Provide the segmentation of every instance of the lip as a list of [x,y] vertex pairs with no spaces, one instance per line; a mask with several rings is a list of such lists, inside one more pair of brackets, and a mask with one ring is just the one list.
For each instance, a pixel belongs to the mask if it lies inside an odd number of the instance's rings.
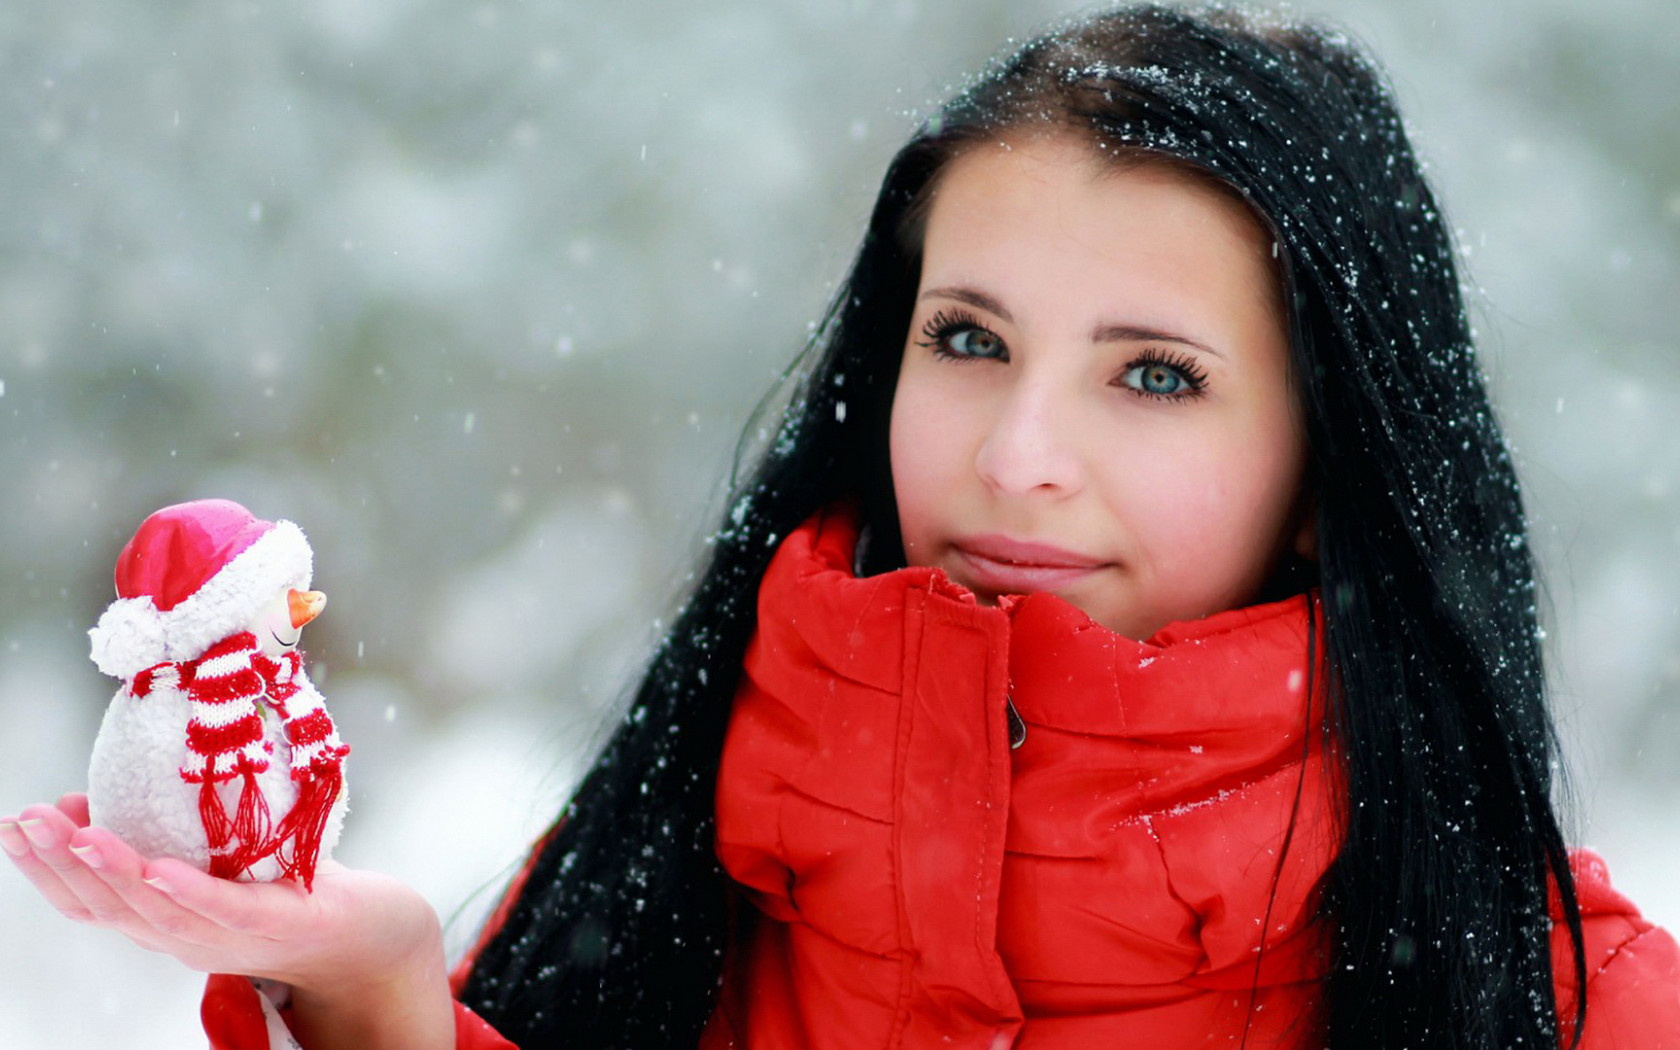
[[953,543],[952,548],[973,589],[994,594],[1021,594],[1058,590],[1074,583],[1109,565],[1106,561],[1054,546],[997,535],[984,535],[964,538]]

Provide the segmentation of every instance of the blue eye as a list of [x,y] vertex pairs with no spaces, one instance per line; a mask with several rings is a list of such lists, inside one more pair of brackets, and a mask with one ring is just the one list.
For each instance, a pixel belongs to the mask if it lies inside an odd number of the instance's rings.
[[1002,340],[994,333],[981,328],[963,327],[949,334],[944,341],[951,352],[960,356],[989,358],[1001,356],[1004,351]]
[[1186,386],[1186,381],[1175,369],[1163,364],[1139,366],[1129,371],[1128,376],[1133,372],[1138,373],[1133,385],[1143,392],[1155,395],[1166,396],[1178,393],[1181,387]]
[[994,360],[1008,360],[1007,347],[999,336],[979,323],[975,318],[961,311],[950,313],[940,310],[923,326],[918,344],[930,348],[940,357],[959,360],[981,359]]
[[1152,351],[1128,366],[1119,379],[1120,384],[1146,397],[1166,399],[1179,399],[1201,395],[1206,382],[1206,375],[1193,361],[1178,355],[1165,356]]

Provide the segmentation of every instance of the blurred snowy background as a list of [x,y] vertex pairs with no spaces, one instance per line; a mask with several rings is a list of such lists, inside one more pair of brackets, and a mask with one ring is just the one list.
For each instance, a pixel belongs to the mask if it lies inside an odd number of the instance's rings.
[[[460,946],[529,838],[553,814],[626,676],[649,646],[720,503],[731,446],[750,408],[805,338],[853,249],[885,159],[930,105],[999,44],[1077,6],[1054,0],[538,3],[381,0],[10,3],[0,14],[0,813],[82,786],[87,749],[113,686],[88,663],[85,632],[108,601],[114,554],[146,512],[179,499],[222,494],[307,528],[331,609],[307,634],[313,671],[354,748],[355,808],[340,857],[410,879],[433,899]],[[1479,336],[1528,485],[1548,583],[1556,692],[1578,785],[1574,837],[1602,848],[1623,887],[1659,922],[1680,926],[1680,472],[1680,8],[1670,0],[1327,0],[1306,6],[1370,40],[1390,68],[1477,281]],[[0,877],[0,1047],[198,1046],[196,975],[56,917],[7,865]]]

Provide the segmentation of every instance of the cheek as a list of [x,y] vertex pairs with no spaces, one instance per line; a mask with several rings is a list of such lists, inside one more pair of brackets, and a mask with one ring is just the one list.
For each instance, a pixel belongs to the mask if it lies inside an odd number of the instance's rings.
[[1206,443],[1188,442],[1134,460],[1111,480],[1110,489],[1126,501],[1129,518],[1161,574],[1218,592],[1242,589],[1266,578],[1276,551],[1279,533],[1295,504],[1300,470],[1288,449],[1273,450],[1248,440]]
[[896,391],[889,428],[889,449],[893,486],[907,557],[916,565],[916,549],[936,528],[942,512],[947,507],[960,474],[961,452],[956,429],[960,423],[951,410],[950,399],[907,364]]
[[1125,517],[1158,566],[1174,575],[1205,561],[1213,538],[1226,531],[1225,517],[1232,512],[1223,479],[1211,478],[1199,463],[1181,458],[1164,457],[1135,467],[1114,489],[1122,489],[1126,506]]

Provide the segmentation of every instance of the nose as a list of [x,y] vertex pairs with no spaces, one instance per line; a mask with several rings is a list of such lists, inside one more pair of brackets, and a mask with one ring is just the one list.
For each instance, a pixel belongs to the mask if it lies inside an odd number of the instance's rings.
[[1083,463],[1077,442],[1076,424],[1065,398],[1058,397],[1051,384],[1022,381],[1012,388],[1000,404],[976,456],[976,469],[983,480],[999,492],[1022,495],[1035,492],[1047,495],[1066,495],[1080,489],[1084,475]]
[[303,592],[293,589],[288,592],[288,610],[291,623],[294,628],[300,629],[317,617],[325,605],[326,597],[322,592],[316,591]]

